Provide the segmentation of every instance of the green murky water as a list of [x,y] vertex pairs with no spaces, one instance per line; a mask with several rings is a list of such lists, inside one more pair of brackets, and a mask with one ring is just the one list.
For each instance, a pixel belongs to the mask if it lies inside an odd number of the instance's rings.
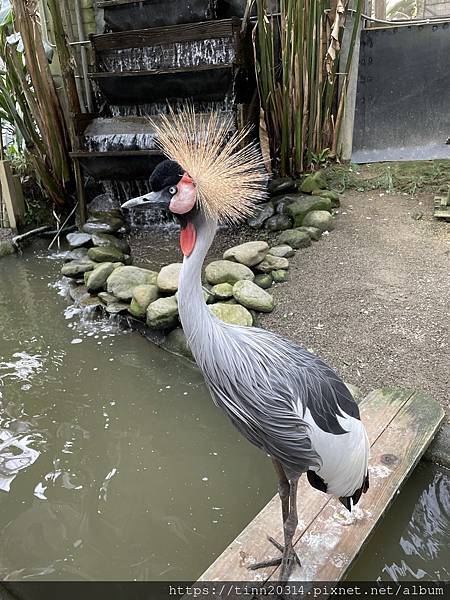
[[[192,579],[199,575],[265,504],[275,492],[275,479],[268,459],[239,436],[210,399],[199,373],[182,360],[164,353],[135,333],[120,331],[113,322],[88,320],[62,297],[64,290],[57,286],[60,261],[38,249],[20,258],[11,257],[0,260],[0,580],[163,580]],[[420,467],[402,493],[352,573],[356,578],[449,578],[445,543],[449,533],[449,479],[442,470]]]

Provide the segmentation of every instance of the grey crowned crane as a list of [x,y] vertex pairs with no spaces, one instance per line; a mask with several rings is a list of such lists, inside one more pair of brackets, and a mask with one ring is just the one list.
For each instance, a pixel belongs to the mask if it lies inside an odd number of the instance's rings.
[[259,563],[252,568],[281,564],[281,581],[287,581],[298,558],[292,545],[297,525],[297,487],[300,476],[305,472],[311,486],[338,498],[349,511],[369,486],[368,470],[369,442],[357,406],[350,392],[336,372],[322,360],[295,343],[276,334],[262,329],[225,324],[214,316],[205,303],[202,284],[202,268],[205,257],[214,239],[218,222],[225,220],[235,222],[251,213],[253,205],[264,197],[265,181],[258,149],[252,144],[244,145],[243,140],[248,132],[232,133],[232,124],[213,113],[208,117],[195,115],[190,107],[166,119],[156,126],[160,147],[168,158],[157,166],[151,177],[152,194],[125,202],[124,208],[155,203],[165,204],[181,223],[180,243],[184,258],[179,283],[178,302],[180,319],[193,355],[202,372],[215,403],[222,408],[242,435],[270,456],[276,471],[281,502],[284,534],[284,547],[272,540],[283,555],[266,563]]

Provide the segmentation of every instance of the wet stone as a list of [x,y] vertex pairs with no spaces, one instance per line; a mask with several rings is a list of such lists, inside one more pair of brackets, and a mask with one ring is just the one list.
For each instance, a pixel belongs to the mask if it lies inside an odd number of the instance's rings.
[[97,262],[122,262],[125,258],[123,253],[120,250],[113,246],[101,246],[89,249],[88,254],[89,258]]
[[69,295],[72,300],[77,303],[85,296],[89,295],[88,291],[85,285],[76,285],[73,281],[72,285],[69,289]]
[[106,305],[106,310],[109,314],[114,315],[127,312],[129,307],[129,304],[123,302],[119,302],[116,300],[115,302],[111,302]]
[[83,260],[87,259],[88,261],[88,249],[83,247],[84,248],[78,248],[71,251],[67,253],[64,257],[64,262],[69,262],[75,260]]
[[96,233],[92,235],[92,241],[95,246],[114,246],[119,250],[124,253],[129,253],[130,249],[128,242],[113,235],[109,234]]
[[114,264],[111,262],[105,262],[97,267],[92,271],[86,273],[85,276],[87,275],[86,284],[87,289],[90,293],[94,293],[102,291],[105,287],[108,278],[114,270]]
[[188,358],[193,359],[192,353],[189,347],[186,336],[182,328],[178,327],[172,331],[167,335],[163,345],[163,347],[170,351],[174,353]]
[[120,211],[121,207],[120,200],[116,198],[114,198],[108,194],[102,194],[97,196],[88,204],[87,209],[89,214],[94,213],[99,213],[115,211]]
[[116,233],[122,228],[123,224],[123,220],[115,217],[111,217],[109,218],[101,218],[103,219],[90,218],[84,225],[82,229],[84,233],[91,234],[101,233],[110,234]]
[[66,238],[68,242],[71,249],[73,249],[92,245],[92,236],[88,233],[84,233],[76,232],[67,234]]
[[98,296],[102,302],[102,303],[106,304],[117,303],[117,300],[113,295],[106,292],[99,292]]
[[80,260],[75,260],[68,263],[64,264],[61,270],[62,275],[72,278],[79,278],[83,276],[87,271],[92,271],[98,264],[88,259],[82,259]]

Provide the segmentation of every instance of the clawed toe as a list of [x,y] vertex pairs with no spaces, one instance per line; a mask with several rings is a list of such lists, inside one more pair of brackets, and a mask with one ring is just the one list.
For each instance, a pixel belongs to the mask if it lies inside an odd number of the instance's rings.
[[257,570],[263,568],[278,566],[282,565],[282,559],[283,558],[279,557],[277,558],[269,559],[269,560],[261,562],[255,563],[249,566],[249,570]]
[[[301,568],[301,562],[293,547],[286,557],[284,555],[284,546],[272,537],[268,535],[268,539],[272,545],[279,550],[282,555],[282,557],[275,558],[253,564],[249,566],[249,570],[256,570],[269,567],[282,566],[282,571],[280,579],[283,581],[287,581],[291,574],[296,562]],[[285,579],[282,579],[284,575]]]

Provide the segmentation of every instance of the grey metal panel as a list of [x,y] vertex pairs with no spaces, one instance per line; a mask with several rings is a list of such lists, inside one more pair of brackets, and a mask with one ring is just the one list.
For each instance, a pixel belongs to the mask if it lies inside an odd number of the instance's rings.
[[450,134],[450,23],[433,24],[369,29],[362,31],[360,61],[355,116],[352,160],[357,163],[396,160],[412,160],[450,158],[450,146],[445,144]]

